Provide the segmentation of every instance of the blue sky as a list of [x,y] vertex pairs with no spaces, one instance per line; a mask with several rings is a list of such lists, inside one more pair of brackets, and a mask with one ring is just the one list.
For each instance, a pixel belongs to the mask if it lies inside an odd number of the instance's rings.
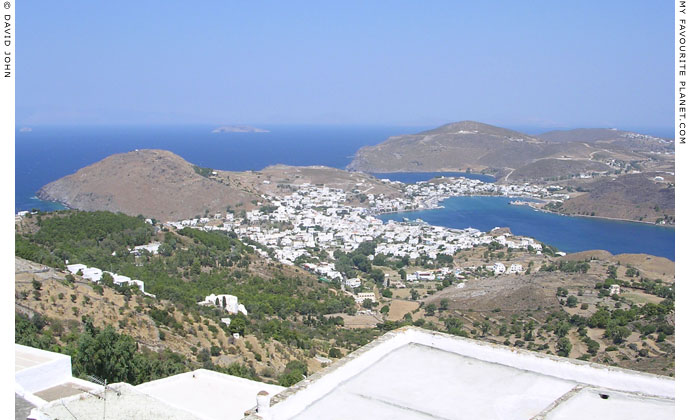
[[566,2],[541,1],[487,2],[433,1],[345,1],[341,2],[275,1],[119,1],[115,2],[34,0],[17,4],[17,123],[21,125],[62,124],[180,124],[190,123],[431,125],[470,119],[510,127],[568,127],[671,128],[673,121],[673,2],[644,1],[588,1]]

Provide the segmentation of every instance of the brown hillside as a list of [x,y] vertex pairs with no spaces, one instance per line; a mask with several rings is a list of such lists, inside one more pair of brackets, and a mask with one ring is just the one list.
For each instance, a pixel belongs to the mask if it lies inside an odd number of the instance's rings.
[[[595,215],[599,217],[606,217],[653,222],[665,216],[673,218],[675,214],[675,188],[671,183],[654,181],[654,173],[641,173],[621,176],[615,179],[603,179],[592,183],[586,186],[586,193],[565,201],[559,209],[560,213],[569,214]],[[669,219],[666,223],[671,223],[673,219]]]
[[112,155],[73,174],[62,178],[43,187],[38,194],[41,199],[58,201],[72,208],[91,211],[96,210],[104,210],[132,215],[142,215],[166,221],[182,219],[202,215],[206,212],[224,211],[229,206],[233,207],[239,204],[247,204],[258,197],[232,186],[226,185],[197,174],[193,165],[171,152],[162,150],[140,150],[127,153]]

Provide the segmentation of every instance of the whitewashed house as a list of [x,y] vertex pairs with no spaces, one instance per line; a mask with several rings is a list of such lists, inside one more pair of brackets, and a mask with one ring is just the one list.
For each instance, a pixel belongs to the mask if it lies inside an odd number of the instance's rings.
[[363,293],[358,293],[356,297],[355,296],[355,301],[360,304],[362,304],[366,299],[370,299],[372,302],[376,302],[376,298],[374,293],[372,292],[361,292]]
[[345,285],[348,287],[352,288],[356,288],[361,286],[361,279],[357,278],[351,278],[353,279],[349,279],[345,280]]
[[212,294],[205,297],[204,301],[198,303],[199,305],[206,306],[215,306],[219,307],[232,314],[236,314],[239,312],[247,316],[247,312],[245,307],[243,304],[239,304],[238,298],[236,296],[227,294],[219,295]]
[[506,268],[505,265],[499,262],[496,262],[491,268],[496,275],[502,274],[506,272]]

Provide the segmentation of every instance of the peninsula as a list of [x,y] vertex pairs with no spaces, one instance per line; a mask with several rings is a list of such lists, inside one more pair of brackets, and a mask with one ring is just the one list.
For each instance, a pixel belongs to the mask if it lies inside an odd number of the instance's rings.
[[564,214],[594,216],[672,225],[675,221],[675,157],[673,141],[667,139],[616,129],[581,129],[548,132],[540,135],[530,135],[473,121],[462,121],[415,134],[394,136],[377,145],[361,147],[347,169],[376,173],[395,172],[463,172],[467,171],[487,173],[495,176],[498,183],[506,184],[530,182],[568,195],[567,199],[551,203],[546,209]]

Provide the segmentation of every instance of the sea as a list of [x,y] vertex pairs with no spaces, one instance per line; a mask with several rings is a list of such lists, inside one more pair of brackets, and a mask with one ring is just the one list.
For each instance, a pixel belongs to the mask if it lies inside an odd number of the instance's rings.
[[531,237],[567,253],[596,249],[606,250],[614,254],[627,253],[642,253],[675,259],[675,228],[648,224],[588,217],[566,216],[540,211],[526,205],[510,205],[511,201],[528,201],[523,197],[519,198],[475,196],[477,197],[453,197],[440,202],[444,208],[379,215],[382,221],[394,220],[399,221],[420,219],[430,224],[460,229],[472,227],[486,232],[496,227],[510,227],[512,234]]
[[[274,164],[303,165],[321,165],[344,169],[361,146],[379,144],[390,136],[413,133],[432,128],[428,126],[330,126],[262,125],[269,133],[211,133],[215,126],[203,125],[179,126],[46,126],[32,127],[30,131],[17,131],[15,146],[15,211],[38,209],[48,211],[65,208],[58,203],[39,200],[35,194],[42,186],[113,154],[149,148],[170,150],[197,166],[236,171],[259,170]],[[510,199],[501,197],[459,197],[446,200],[442,209],[382,215],[383,220],[421,219],[431,224],[455,228],[473,227],[485,231],[497,226],[510,227],[514,234],[529,236],[568,252],[602,248],[613,253],[645,253],[674,259],[675,229],[638,223],[555,215],[537,211],[525,206],[508,205]],[[399,173],[371,174],[378,177],[409,183],[424,181],[437,176],[463,176],[488,182],[496,181],[491,176],[474,173]]]

